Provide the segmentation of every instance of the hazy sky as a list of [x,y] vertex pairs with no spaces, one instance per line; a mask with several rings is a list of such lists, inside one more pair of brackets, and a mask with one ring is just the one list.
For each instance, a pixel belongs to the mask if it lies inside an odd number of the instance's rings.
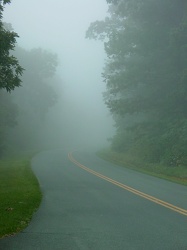
[[20,36],[19,43],[27,47],[40,46],[48,48],[59,48],[62,46],[75,46],[76,42],[75,38],[80,39],[84,37],[85,31],[89,25],[89,23],[98,19],[102,19],[105,17],[107,10],[107,5],[105,0],[81,0],[77,1],[73,0],[31,0],[12,0],[11,4],[7,5],[4,13],[4,17],[5,21],[12,23],[15,29]]
[[[104,65],[105,55],[102,42],[89,40],[85,40],[85,33],[91,22],[104,19],[107,14],[107,5],[105,0],[18,0],[12,0],[11,4],[6,6],[3,16],[5,22],[11,23],[14,29],[20,37],[17,41],[20,46],[26,49],[30,49],[40,47],[58,54],[60,63],[58,69],[58,73],[62,79],[62,91],[66,94],[66,98],[77,108],[77,113],[81,113],[89,116],[88,113],[92,113],[92,119],[100,118],[101,128],[106,131],[104,123],[105,118],[108,119],[109,112],[105,106],[102,99],[102,93],[105,89],[105,85],[102,81],[101,74]],[[111,122],[107,121],[109,127]]]
[[66,84],[71,84],[70,81],[74,82],[73,75],[79,82],[80,85],[82,81],[86,81],[84,75],[86,75],[86,80],[89,73],[91,79],[95,73],[98,74],[98,69],[102,69],[104,56],[103,45],[99,42],[85,40],[85,32],[91,22],[99,19],[103,19],[106,15],[107,7],[105,0],[81,0],[77,1],[73,0],[27,0],[12,0],[12,3],[6,7],[4,14],[4,21],[12,23],[13,27],[20,37],[18,40],[18,44],[23,47],[29,49],[36,47],[41,47],[52,51],[53,52],[57,53],[60,59],[60,65],[59,70],[61,75],[65,77]]

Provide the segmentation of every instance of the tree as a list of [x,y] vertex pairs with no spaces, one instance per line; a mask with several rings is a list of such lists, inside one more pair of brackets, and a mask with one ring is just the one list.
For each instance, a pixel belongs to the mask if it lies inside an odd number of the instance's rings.
[[14,53],[19,60],[24,66],[25,70],[22,78],[24,86],[14,91],[13,95],[16,102],[21,109],[25,109],[28,113],[32,113],[36,116],[38,115],[39,119],[44,118],[48,111],[48,109],[56,103],[57,95],[50,82],[53,78],[56,72],[56,68],[58,64],[58,60],[57,55],[47,51],[40,48],[36,48],[29,51],[22,49],[24,48],[17,47]]
[[4,5],[11,2],[9,1],[11,0],[3,0],[5,1],[0,0],[0,89],[5,89],[9,92],[15,88],[15,87],[19,87],[21,84],[21,77],[23,70],[23,69],[19,64],[18,60],[12,54],[11,56],[11,51],[14,50],[16,42],[16,38],[18,37],[18,34],[12,31],[5,29],[5,28],[2,21],[2,14],[4,9]]
[[11,128],[15,127],[17,123],[16,118],[17,120],[18,109],[16,105],[12,101],[11,95],[4,90],[1,90],[0,93],[0,156],[2,156],[2,155],[6,149],[7,145],[6,142],[6,138],[10,128]]
[[8,143],[14,145],[16,144],[18,148],[22,149],[29,148],[27,149],[33,148],[40,147],[43,142],[42,133],[44,129],[45,121],[49,110],[56,104],[58,96],[55,89],[55,84],[57,80],[55,78],[56,68],[58,64],[58,60],[56,54],[47,51],[40,48],[34,49],[28,51],[20,47],[16,47],[14,54],[19,60],[25,69],[22,77],[23,85],[22,87],[18,88],[11,93],[12,99],[17,106],[19,113],[17,119],[17,126],[13,128],[9,136]]
[[18,60],[11,54],[15,47],[16,42],[16,38],[19,36],[14,32],[10,29],[8,29],[7,25],[2,22],[2,18],[4,9],[4,5],[10,3],[10,0],[0,0],[0,156],[1,156],[6,146],[6,137],[8,130],[8,128],[12,127],[16,124],[17,106],[12,102],[10,94],[6,93],[5,89],[8,93],[16,87],[20,86],[21,82],[21,77],[23,69],[19,64]]
[[[125,131],[131,134],[133,141],[129,147],[138,149],[141,154],[147,154],[147,149],[152,150],[148,157],[151,161],[155,161],[159,162],[168,157],[168,162],[174,159],[180,158],[180,163],[186,163],[185,159],[187,144],[187,132],[185,128],[187,119],[187,114],[186,110],[187,102],[187,61],[186,57],[187,49],[187,5],[186,1],[168,0],[108,0],[110,16],[103,21],[92,23],[89,28],[86,34],[87,38],[94,38],[103,39],[105,43],[105,49],[108,56],[108,60],[103,73],[104,80],[107,86],[107,90],[104,96],[107,105],[116,120],[117,134],[122,135],[119,140],[119,136],[115,137],[115,148],[118,141],[122,151],[126,151],[125,140]],[[128,128],[123,124],[129,124]],[[175,141],[175,145],[171,142]]]

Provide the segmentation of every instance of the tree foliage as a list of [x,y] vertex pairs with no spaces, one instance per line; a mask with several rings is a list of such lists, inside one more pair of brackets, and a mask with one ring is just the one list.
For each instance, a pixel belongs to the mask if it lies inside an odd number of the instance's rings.
[[8,133],[9,129],[15,127],[17,124],[17,118],[18,110],[17,106],[13,102],[11,97],[9,93],[8,94],[5,90],[1,90],[0,93],[0,156],[2,155],[6,148],[6,137]]
[[[16,147],[21,149],[30,148],[31,146],[35,147],[39,141],[39,136],[41,133],[42,122],[44,121],[48,111],[56,102],[57,95],[51,83],[50,82],[55,74],[56,68],[58,64],[57,55],[41,49],[32,49],[30,52],[16,46],[16,39],[19,35],[13,31],[11,24],[3,23],[2,20],[2,16],[5,4],[10,3],[10,0],[0,0],[0,156],[7,146],[12,147]],[[25,70],[19,65],[19,61],[24,66]],[[23,81],[23,86],[16,88],[20,86]]]
[[19,114],[17,118],[17,125],[11,132],[9,136],[9,144],[15,145],[16,144],[18,148],[23,149],[27,148],[28,149],[39,147],[42,143],[42,133],[46,118],[50,109],[56,104],[58,96],[55,89],[55,78],[56,68],[58,64],[58,60],[56,54],[47,51],[40,48],[32,49],[29,51],[19,47],[16,47],[14,54],[19,60],[25,69],[22,77],[23,85],[22,87],[18,88],[14,91],[11,94],[12,99],[18,108]]
[[19,64],[17,58],[12,55],[11,56],[11,51],[14,50],[16,42],[16,38],[18,37],[18,34],[13,31],[7,30],[4,26],[2,20],[2,15],[4,8],[4,4],[10,3],[10,1],[8,0],[3,0],[5,1],[0,1],[0,89],[5,89],[9,92],[15,88],[15,87],[19,87],[21,84],[21,74],[22,76],[23,69]]
[[21,77],[23,69],[19,64],[18,60],[11,54],[15,47],[16,42],[16,38],[18,37],[17,33],[13,32],[6,24],[2,22],[3,13],[4,9],[4,5],[10,3],[10,0],[3,0],[5,1],[0,0],[0,157],[5,149],[6,140],[6,136],[9,128],[15,126],[16,123],[17,109],[16,105],[12,101],[10,94],[8,93],[16,87],[20,86],[21,82]]
[[[97,21],[91,24],[86,34],[87,38],[95,38],[104,40],[105,48],[108,58],[103,75],[108,90],[104,93],[104,98],[107,105],[116,120],[117,134],[113,140],[113,144],[116,150],[127,151],[131,151],[138,154],[145,155],[146,159],[152,162],[160,162],[165,161],[169,164],[179,165],[180,164],[186,164],[187,146],[187,79],[187,2],[174,0],[107,0],[109,7],[109,16],[103,21]],[[132,143],[128,146],[125,134],[131,134],[131,139]]]
[[58,63],[57,56],[50,52],[40,49],[33,49],[28,51],[17,46],[14,51],[14,56],[19,59],[19,60],[25,69],[22,78],[23,85],[10,93],[8,93],[4,90],[0,90],[0,155],[7,150],[22,150],[35,148],[42,144],[42,132],[45,120],[49,110],[57,102],[57,94],[53,85],[55,82],[54,77]]
[[16,98],[16,102],[22,110],[23,106],[28,113],[32,110],[33,114],[38,115],[41,119],[44,118],[48,111],[48,109],[56,103],[57,95],[54,90],[52,84],[50,84],[51,79],[52,79],[56,72],[56,68],[58,63],[57,55],[47,51],[40,48],[36,48],[29,51],[22,49],[24,48],[17,47],[15,51],[15,55],[24,66],[25,70],[22,78],[24,86],[16,90],[13,94]]

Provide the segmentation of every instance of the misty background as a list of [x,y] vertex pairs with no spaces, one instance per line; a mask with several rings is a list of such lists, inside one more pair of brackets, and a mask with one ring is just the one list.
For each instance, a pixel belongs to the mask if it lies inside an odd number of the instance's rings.
[[[41,124],[37,123],[34,114],[31,122],[21,120],[22,124],[28,122],[27,126],[31,129],[29,141],[36,140],[39,147],[48,147],[59,146],[75,148],[95,146],[96,148],[106,146],[107,142],[107,138],[111,137],[113,133],[113,121],[107,108],[104,103],[102,94],[105,90],[105,85],[101,76],[106,58],[102,42],[86,40],[85,33],[91,22],[103,19],[107,14],[107,3],[103,0],[84,0],[76,1],[70,0],[66,1],[62,0],[47,1],[45,0],[35,1],[13,0],[10,5],[6,5],[3,16],[4,22],[10,23],[15,31],[20,36],[17,40],[17,45],[26,51],[40,48],[45,51],[57,55],[58,66],[56,68],[56,72],[49,84],[55,91],[57,95],[56,101],[48,110],[44,120]],[[9,136],[13,143],[15,136],[19,140],[23,136],[23,125],[19,129],[15,126]],[[20,96],[24,95],[24,79],[21,87],[15,90],[12,94],[18,105],[19,105]],[[33,138],[33,129],[37,136]],[[20,64],[22,60],[17,53]],[[33,71],[31,66],[28,71]],[[29,145],[35,145],[35,141]],[[29,132],[28,129],[25,134]],[[22,147],[25,147],[23,143]]]

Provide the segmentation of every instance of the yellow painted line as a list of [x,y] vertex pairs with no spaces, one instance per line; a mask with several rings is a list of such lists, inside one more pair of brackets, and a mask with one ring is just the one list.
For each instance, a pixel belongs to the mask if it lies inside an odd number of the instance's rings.
[[147,194],[135,189],[123,184],[112,179],[97,172],[89,168],[88,168],[77,161],[74,158],[72,154],[73,153],[68,153],[68,157],[71,162],[72,162],[76,165],[88,172],[111,183],[117,186],[135,194],[146,199],[158,204],[174,211],[180,214],[187,216],[187,210],[181,208],[173,205],[169,203]]

